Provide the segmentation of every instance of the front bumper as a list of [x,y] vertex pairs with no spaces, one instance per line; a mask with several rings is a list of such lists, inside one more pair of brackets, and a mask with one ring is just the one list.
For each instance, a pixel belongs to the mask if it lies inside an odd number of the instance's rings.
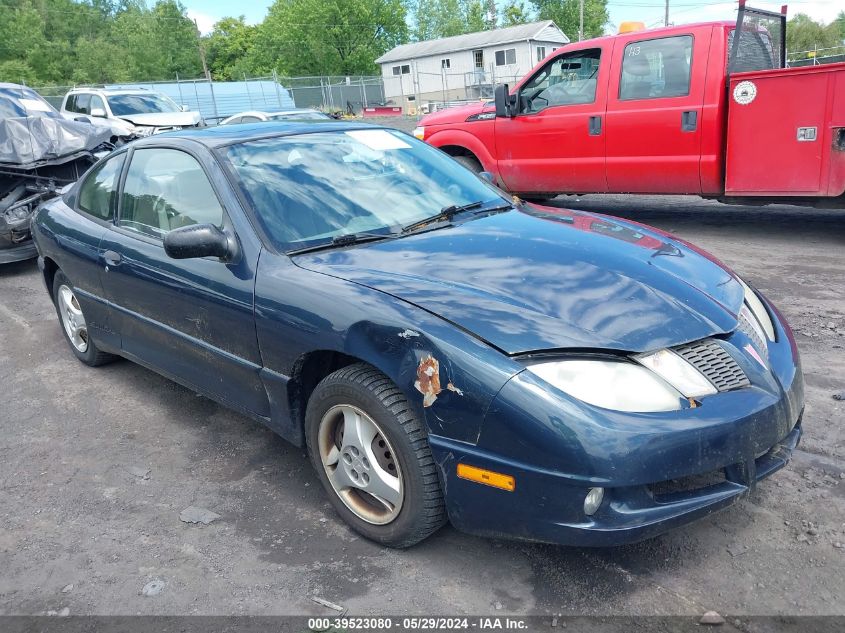
[[[645,539],[721,510],[748,494],[759,481],[785,466],[801,438],[804,403],[804,384],[795,340],[778,312],[771,307],[778,341],[769,345],[769,361],[765,368],[743,350],[747,340],[740,334],[731,335],[723,342],[751,381],[751,386],[706,397],[700,407],[666,413],[634,414],[601,410],[578,403],[566,394],[554,394],[530,372],[520,372],[505,384],[486,412],[484,425],[476,445],[431,435],[430,444],[442,478],[450,520],[456,528],[472,533],[579,546],[619,545]],[[502,490],[457,477],[457,464],[461,463],[514,477],[514,491]],[[584,498],[592,487],[604,488],[604,500],[593,515],[584,514]]]
[[[758,482],[785,466],[800,441],[802,431],[800,419],[789,433],[762,455],[709,472],[675,480],[646,485],[607,488],[600,509],[591,517],[584,515],[581,508],[589,487],[575,484],[566,476],[507,462],[468,445],[435,436],[430,437],[432,452],[440,468],[446,491],[450,520],[457,529],[476,534],[577,546],[616,546],[648,539],[726,508],[748,495]],[[513,475],[516,481],[516,491],[508,492],[460,479],[455,475],[458,462]],[[579,516],[575,522],[567,517]]]

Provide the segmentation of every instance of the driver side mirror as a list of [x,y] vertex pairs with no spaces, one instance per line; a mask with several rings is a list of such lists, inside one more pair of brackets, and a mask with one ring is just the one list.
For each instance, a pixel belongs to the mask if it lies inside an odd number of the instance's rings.
[[104,118],[106,117],[106,113],[104,109],[102,108],[92,108],[90,115],[94,117]]
[[179,110],[182,112],[186,112],[190,111],[190,109],[188,105],[182,104],[179,106]]
[[497,117],[513,117],[518,113],[517,104],[517,95],[511,95],[508,84],[502,84],[496,87],[494,95],[495,101],[495,109]]
[[214,224],[196,224],[175,229],[166,234],[163,241],[165,253],[173,259],[180,259],[199,258],[211,256],[230,262],[236,254],[236,247],[233,240]]

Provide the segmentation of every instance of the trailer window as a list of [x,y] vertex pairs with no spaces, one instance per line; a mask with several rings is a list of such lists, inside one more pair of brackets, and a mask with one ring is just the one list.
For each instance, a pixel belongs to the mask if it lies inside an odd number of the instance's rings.
[[625,47],[621,76],[619,95],[619,100],[648,99],[685,96],[689,94],[693,37],[687,35],[674,37],[632,42]]

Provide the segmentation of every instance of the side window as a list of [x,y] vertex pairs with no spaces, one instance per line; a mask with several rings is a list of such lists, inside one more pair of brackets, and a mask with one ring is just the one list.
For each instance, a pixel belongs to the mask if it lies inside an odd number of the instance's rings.
[[236,118],[233,118],[227,123],[232,124],[238,124],[243,122],[243,117],[234,117]]
[[527,113],[537,112],[548,107],[591,103],[595,100],[598,74],[601,60],[601,49],[589,49],[554,59],[545,66],[520,89],[521,111]]
[[261,120],[260,118],[253,116],[243,116],[240,122],[243,123],[247,123],[260,122]]
[[619,94],[619,100],[646,99],[684,96],[689,95],[693,36],[681,36],[633,42],[625,46]]
[[124,185],[119,225],[124,228],[159,238],[171,230],[190,225],[207,223],[223,226],[223,210],[202,167],[192,156],[179,150],[151,148],[136,150],[133,154]]
[[516,63],[516,49],[513,48],[509,49],[501,50],[495,52],[495,62],[496,66],[512,65]]
[[90,114],[89,106],[91,98],[90,94],[77,94],[75,102],[76,112],[84,114]]
[[102,98],[96,95],[92,95],[90,101],[90,112],[92,112],[96,109],[99,109],[105,112],[105,106]]
[[117,204],[117,190],[119,177],[127,154],[123,153],[107,160],[92,171],[80,187],[78,209],[94,217],[104,220],[110,220],[114,218]]
[[72,94],[67,97],[66,103],[64,109],[70,112],[76,112],[76,94]]

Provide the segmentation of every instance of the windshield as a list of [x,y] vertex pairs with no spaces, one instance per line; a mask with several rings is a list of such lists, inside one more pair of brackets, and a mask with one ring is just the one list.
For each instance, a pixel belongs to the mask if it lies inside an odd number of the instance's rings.
[[269,117],[270,120],[289,120],[294,119],[298,120],[329,119],[331,118],[326,115],[315,111],[309,112],[294,112],[274,114]]
[[444,207],[476,202],[501,204],[504,198],[498,190],[485,183],[439,150],[400,132],[377,129],[324,132],[270,138],[238,144],[223,149],[224,158],[230,163],[267,236],[278,250],[287,251],[328,242],[341,235],[365,232],[394,232],[401,227],[437,214]]
[[168,113],[179,112],[180,108],[171,100],[164,95],[150,94],[135,94],[113,95],[108,97],[108,102],[112,112],[116,116],[126,116],[135,114],[158,113]]
[[0,88],[0,119],[5,118],[35,116],[58,117],[58,114],[52,106],[32,90],[24,87],[8,88]]

